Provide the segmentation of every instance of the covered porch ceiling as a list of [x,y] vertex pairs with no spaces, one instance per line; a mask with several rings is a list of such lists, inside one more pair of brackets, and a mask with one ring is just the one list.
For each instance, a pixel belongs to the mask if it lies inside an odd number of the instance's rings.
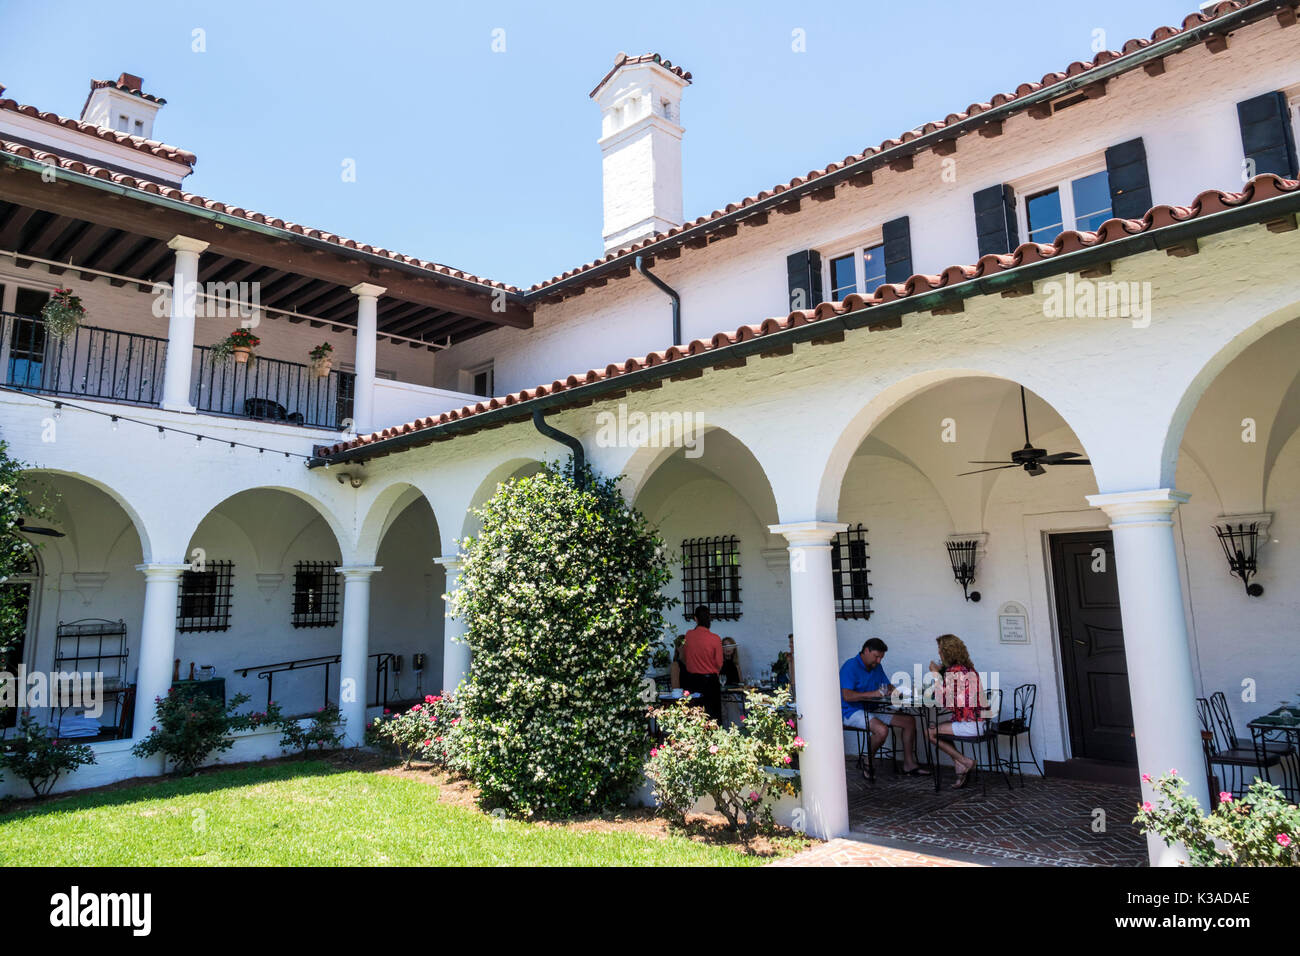
[[349,290],[362,281],[387,288],[378,305],[378,338],[429,349],[445,347],[502,326],[530,328],[533,316],[519,294],[433,272],[427,268],[261,224],[232,222],[200,207],[191,212],[182,203],[111,184],[112,190],[76,182],[61,171],[54,182],[44,182],[36,172],[0,163],[0,255],[24,269],[44,259],[53,274],[125,286],[133,281],[142,292],[151,291],[153,282],[172,280],[174,254],[166,244],[174,235],[184,235],[210,243],[200,260],[200,282],[258,283],[260,303],[270,316],[281,314],[291,322],[352,327],[356,320],[356,297]]

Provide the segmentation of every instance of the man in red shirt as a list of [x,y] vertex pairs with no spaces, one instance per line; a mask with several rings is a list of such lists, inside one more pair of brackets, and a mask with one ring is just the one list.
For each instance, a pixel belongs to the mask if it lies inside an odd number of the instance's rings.
[[706,605],[696,606],[693,616],[698,626],[685,633],[683,649],[684,669],[682,676],[683,689],[698,697],[708,714],[715,720],[721,722],[721,689],[718,676],[723,664],[723,655],[721,639],[709,629],[712,617]]

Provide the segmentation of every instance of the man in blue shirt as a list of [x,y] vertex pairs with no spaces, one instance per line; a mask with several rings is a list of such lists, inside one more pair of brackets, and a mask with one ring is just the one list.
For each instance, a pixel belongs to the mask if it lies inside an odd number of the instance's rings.
[[888,736],[890,724],[899,729],[903,737],[904,773],[910,775],[928,775],[928,771],[920,767],[915,755],[916,719],[910,715],[879,711],[866,712],[865,702],[887,700],[895,689],[889,681],[882,662],[888,646],[879,638],[871,638],[865,642],[860,652],[845,662],[840,669],[841,703],[844,726],[870,731],[870,752],[878,750]]

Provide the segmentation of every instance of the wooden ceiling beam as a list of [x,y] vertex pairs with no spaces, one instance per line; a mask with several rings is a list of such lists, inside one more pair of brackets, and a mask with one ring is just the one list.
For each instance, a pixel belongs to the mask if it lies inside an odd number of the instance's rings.
[[268,236],[139,200],[102,192],[90,186],[62,179],[44,184],[35,173],[10,166],[0,167],[0,199],[52,212],[60,216],[137,232],[165,241],[179,234],[210,243],[206,255],[235,257],[348,287],[365,282],[386,287],[388,296],[478,318],[496,325],[527,328],[532,326],[532,312],[522,303],[506,299],[504,311],[495,311],[492,304],[499,299],[494,290],[485,287],[481,293],[441,280],[431,273],[426,276],[412,273],[407,269],[361,258],[358,252],[341,246],[334,250],[304,241]]

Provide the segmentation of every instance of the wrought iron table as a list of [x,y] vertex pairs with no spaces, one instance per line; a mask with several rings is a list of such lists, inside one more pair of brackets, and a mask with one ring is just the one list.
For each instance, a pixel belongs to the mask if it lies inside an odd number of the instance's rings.
[[1282,706],[1266,715],[1253,719],[1248,723],[1258,766],[1266,766],[1266,745],[1282,743],[1288,745],[1290,752],[1278,763],[1282,770],[1282,789],[1287,798],[1293,802],[1300,802],[1300,783],[1297,779],[1297,755],[1300,750],[1300,707]]

